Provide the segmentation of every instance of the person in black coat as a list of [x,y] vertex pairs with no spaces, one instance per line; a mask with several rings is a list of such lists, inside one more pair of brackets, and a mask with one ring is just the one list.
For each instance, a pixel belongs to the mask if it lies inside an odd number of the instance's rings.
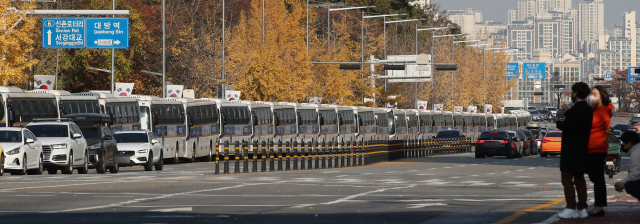
[[[585,100],[591,91],[588,85],[582,82],[577,82],[572,87],[572,99],[574,102],[573,106],[565,112],[565,118],[563,122],[556,118],[554,120],[558,129],[562,130],[560,167],[562,183],[564,187],[565,198],[567,203],[565,210],[559,214],[559,218],[587,218],[587,189],[584,174],[587,170],[588,163],[587,163],[589,140],[593,116],[593,112],[592,108]],[[576,191],[577,189],[578,203],[576,203]]]

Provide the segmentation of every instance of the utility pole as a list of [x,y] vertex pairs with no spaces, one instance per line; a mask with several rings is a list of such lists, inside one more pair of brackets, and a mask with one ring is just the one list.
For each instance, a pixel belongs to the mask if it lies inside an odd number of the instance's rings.
[[[114,94],[115,88],[114,82],[115,76],[115,50],[113,47],[111,50],[111,94]],[[112,10],[115,10],[115,0],[112,0]],[[115,15],[112,16],[115,17]]]
[[163,34],[162,41],[162,93],[161,95],[164,99],[166,96],[166,25],[165,10],[166,6],[165,1],[167,0],[162,0],[162,36]]

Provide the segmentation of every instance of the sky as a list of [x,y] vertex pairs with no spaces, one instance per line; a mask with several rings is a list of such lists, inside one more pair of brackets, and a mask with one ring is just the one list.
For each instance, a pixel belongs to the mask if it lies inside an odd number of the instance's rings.
[[[507,22],[507,10],[511,8],[517,8],[517,0],[431,0],[432,3],[437,3],[441,6],[441,10],[460,10],[468,8],[474,8],[481,11],[483,14],[483,20],[486,21],[490,20],[498,22]],[[640,22],[640,0],[604,0],[605,23],[605,27],[609,27],[615,24],[622,24],[622,13],[630,11],[632,9],[636,9],[637,22]],[[572,0],[573,8],[578,9],[579,4],[583,0]]]

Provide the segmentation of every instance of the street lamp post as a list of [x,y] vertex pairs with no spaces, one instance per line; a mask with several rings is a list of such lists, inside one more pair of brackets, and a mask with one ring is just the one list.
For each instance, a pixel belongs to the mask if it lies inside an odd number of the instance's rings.
[[328,6],[326,7],[337,6],[342,6],[345,4],[341,3],[323,3],[311,5],[309,5],[310,0],[307,0],[306,3],[307,3],[307,7],[306,11],[307,15],[306,16],[306,40],[307,56],[309,56],[309,8],[312,7],[321,7]]
[[[456,47],[454,45],[455,41],[455,37],[459,36],[470,35],[468,34],[449,34],[447,35],[441,35],[433,36],[433,38],[444,37],[453,37],[452,40],[452,63],[456,63],[454,61],[455,52],[454,48]],[[452,104],[454,103],[453,100],[454,100],[453,95],[454,88],[452,88]],[[454,77],[453,79],[454,71],[452,71],[452,83],[453,85]],[[433,47],[432,48],[433,50]]]
[[384,33],[383,41],[384,51],[384,60],[386,60],[387,53],[386,52],[386,24],[391,23],[395,23],[408,22],[424,20],[426,19],[408,19],[402,20],[386,21],[386,17],[384,17],[383,33]]
[[330,48],[330,15],[331,11],[341,11],[346,10],[361,9],[374,8],[377,6],[360,6],[356,7],[350,7],[342,8],[328,9],[327,16],[327,33],[328,37],[327,39],[327,43],[328,51]]
[[363,11],[362,17],[362,21],[361,36],[362,34],[361,41],[361,61],[364,62],[364,19],[367,18],[375,18],[384,17],[386,22],[386,17],[391,17],[395,16],[408,15],[403,13],[399,14],[387,14],[375,15],[365,16],[364,14],[365,12]]

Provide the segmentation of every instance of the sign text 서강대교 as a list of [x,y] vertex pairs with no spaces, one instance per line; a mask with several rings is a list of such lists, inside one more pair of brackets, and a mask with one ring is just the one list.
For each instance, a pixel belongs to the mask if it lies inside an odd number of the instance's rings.
[[43,41],[43,48],[107,48],[124,49],[129,48],[129,18],[113,17],[106,18],[104,17],[49,17],[43,17],[42,23]]

